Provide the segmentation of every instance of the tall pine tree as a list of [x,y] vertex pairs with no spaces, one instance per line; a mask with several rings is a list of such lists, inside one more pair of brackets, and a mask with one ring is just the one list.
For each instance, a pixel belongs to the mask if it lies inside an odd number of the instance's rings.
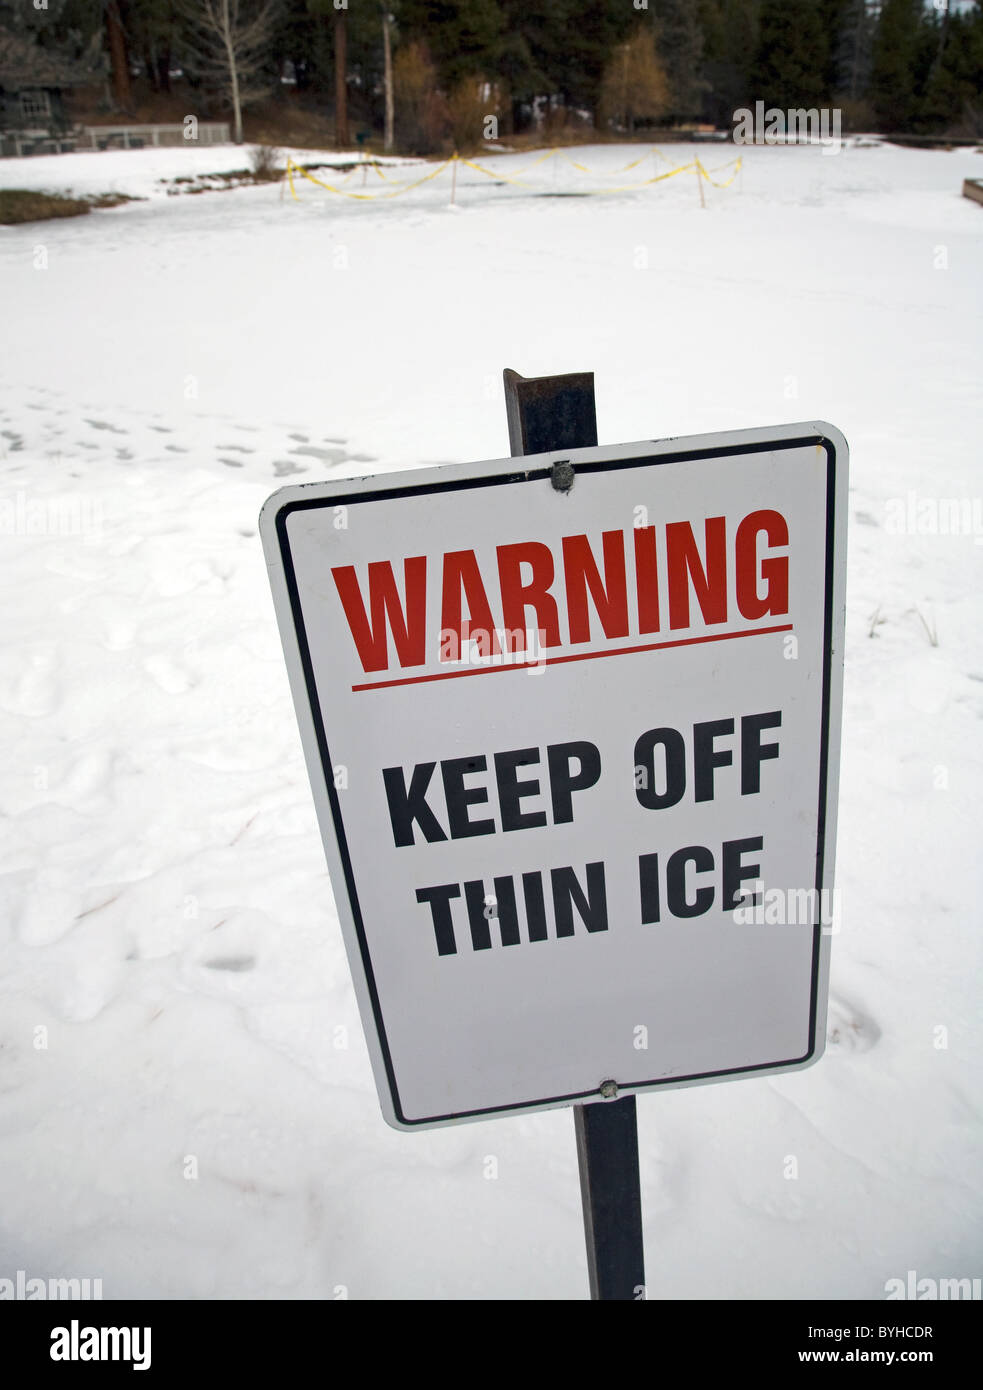
[[876,17],[870,0],[847,0],[844,10],[837,45],[837,74],[836,89],[852,102],[859,102],[866,94],[870,78],[873,36],[876,24]]
[[920,124],[928,130],[941,130],[975,139],[983,138],[983,8],[978,1],[972,10],[940,15],[929,26],[931,35],[929,45],[934,53],[920,108]]
[[453,87],[464,77],[480,74],[490,77],[496,75],[505,25],[505,18],[499,0],[401,0],[399,15],[400,39],[406,41],[419,40],[426,43],[438,70],[440,82],[448,88]]
[[710,86],[704,100],[704,112],[717,126],[728,127],[732,125],[735,111],[752,103],[751,67],[758,40],[758,20],[759,0],[698,0],[698,10],[704,37],[705,59],[703,74]]
[[656,49],[668,81],[670,119],[677,121],[698,118],[702,112],[703,98],[708,85],[702,76],[704,39],[698,11],[691,0],[654,0],[653,12]]
[[885,131],[898,131],[910,128],[918,113],[918,69],[923,11],[922,0],[884,0],[874,37],[870,89],[870,97],[878,122]]
[[827,79],[829,59],[829,39],[823,23],[819,0],[763,0],[760,16],[760,34],[751,80],[754,98],[765,102],[765,106],[784,110],[822,106],[828,100]]

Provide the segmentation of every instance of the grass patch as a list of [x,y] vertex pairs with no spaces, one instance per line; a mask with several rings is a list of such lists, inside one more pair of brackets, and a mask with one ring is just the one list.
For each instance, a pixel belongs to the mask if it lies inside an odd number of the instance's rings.
[[117,193],[108,193],[85,198],[72,198],[65,195],[40,192],[32,190],[0,189],[0,225],[8,225],[84,215],[89,213],[92,209],[113,207],[135,199]]
[[43,193],[30,190],[0,189],[0,223],[5,225],[83,215],[90,212],[89,201],[71,198],[61,195]]

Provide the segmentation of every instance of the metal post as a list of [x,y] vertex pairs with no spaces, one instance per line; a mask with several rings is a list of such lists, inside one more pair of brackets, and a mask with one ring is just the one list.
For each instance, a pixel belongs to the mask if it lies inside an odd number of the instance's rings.
[[[610,1080],[598,1091],[598,1102],[574,1107],[591,1299],[596,1300],[636,1300],[644,1298],[644,1270],[636,1108],[634,1095],[618,1099],[616,1083]],[[597,435],[593,372],[526,379],[510,369],[504,369],[504,381],[511,455],[517,456],[597,445]],[[553,484],[563,489],[557,476]]]
[[645,1298],[639,1163],[635,1096],[575,1107],[575,1122],[591,1296],[593,1300],[639,1300]]

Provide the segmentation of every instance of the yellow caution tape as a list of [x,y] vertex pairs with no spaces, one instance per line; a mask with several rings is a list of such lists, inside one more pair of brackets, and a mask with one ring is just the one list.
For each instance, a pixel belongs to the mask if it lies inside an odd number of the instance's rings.
[[317,178],[301,166],[295,164],[288,158],[287,170],[292,196],[296,198],[292,174],[294,170],[310,182],[326,190],[355,200],[368,201],[387,200],[398,196],[435,178],[454,161],[448,160],[423,177],[391,192],[381,193],[355,193],[327,183]]
[[657,153],[654,148],[627,164],[615,170],[600,170],[591,168],[571,159],[566,155],[558,151],[566,162],[581,172],[592,173],[606,177],[613,177],[631,170],[639,166],[653,153]]
[[[499,171],[493,171],[456,153],[423,176],[406,183],[402,182],[390,191],[374,193],[357,193],[319,179],[288,157],[286,172],[292,198],[298,202],[294,179],[295,173],[324,190],[359,201],[375,201],[395,198],[436,178],[449,167],[458,163],[500,183],[525,188],[535,188],[516,176],[510,177]],[[743,166],[739,157],[710,171],[706,170],[699,158],[686,165],[673,167],[667,171],[636,183],[596,189],[571,190],[583,196],[598,196],[648,187],[683,173],[692,171],[715,187],[725,188],[731,185]],[[612,176],[637,168],[653,153],[665,158],[654,146],[651,151],[618,170],[611,171]],[[522,174],[563,153],[552,148],[518,173]],[[731,167],[735,169],[729,180],[716,181],[711,175]],[[582,172],[591,173],[589,169],[562,155],[565,161]],[[385,182],[394,183],[374,161],[372,166]],[[341,181],[345,181],[359,167],[368,167],[364,164],[355,166]]]
[[[634,184],[608,187],[603,189],[585,190],[572,190],[582,196],[601,196],[611,193],[640,189],[665,180],[679,174],[696,168],[694,163],[677,167],[666,172]],[[527,188],[535,186],[524,183],[517,179],[494,173],[471,161],[461,160],[464,165],[501,182]],[[633,162],[628,168],[634,167],[643,160]],[[612,173],[624,172],[616,170]]]
[[[709,173],[698,159],[696,163],[700,175],[714,187],[727,188],[734,182],[742,167],[742,157],[738,158],[716,168]],[[734,172],[729,179],[722,181],[717,181],[712,178],[711,174],[733,166]]]

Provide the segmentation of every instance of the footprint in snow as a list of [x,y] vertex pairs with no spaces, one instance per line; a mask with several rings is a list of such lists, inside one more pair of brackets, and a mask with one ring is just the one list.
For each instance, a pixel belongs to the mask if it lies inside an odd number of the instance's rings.
[[116,434],[123,435],[127,433],[127,431],[109,422],[87,418],[85,422],[95,429],[108,431]]
[[238,973],[242,973],[254,969],[256,962],[255,957],[250,955],[229,955],[202,961],[202,965],[208,969]]
[[239,997],[261,986],[264,958],[271,953],[276,954],[278,933],[274,922],[261,911],[239,907],[233,907],[223,912],[212,927],[202,922],[202,930],[196,941],[190,943],[181,968],[189,980],[198,989],[223,996],[232,993]]
[[343,461],[346,457],[345,450],[338,448],[331,448],[327,449],[309,445],[304,445],[289,451],[292,455],[301,456],[308,456],[332,464]]
[[289,460],[274,460],[274,472],[276,477],[282,477],[302,473],[308,471],[305,467]]
[[144,662],[144,668],[161,690],[168,694],[173,695],[185,693],[198,683],[193,675],[166,656],[158,654],[148,657]]
[[865,1052],[874,1047],[881,1037],[881,1030],[871,1018],[842,997],[830,995],[827,1028],[827,1050],[834,1053]]

